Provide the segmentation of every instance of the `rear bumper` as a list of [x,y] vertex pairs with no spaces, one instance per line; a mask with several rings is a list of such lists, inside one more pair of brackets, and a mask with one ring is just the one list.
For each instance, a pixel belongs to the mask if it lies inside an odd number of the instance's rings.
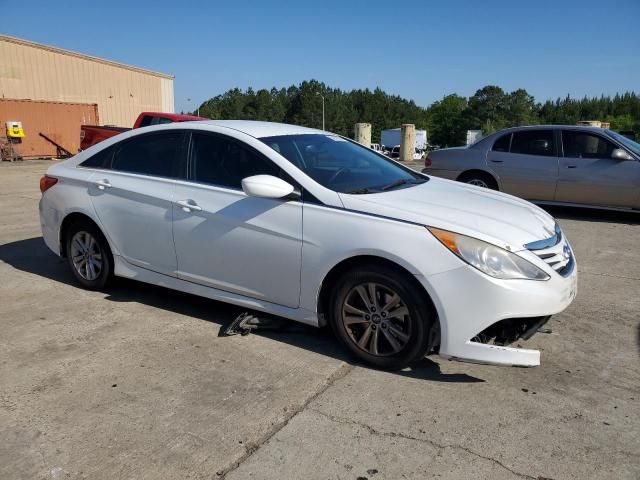
[[47,203],[44,196],[40,199],[39,206],[39,213],[41,229],[44,241],[48,248],[53,251],[56,255],[61,256],[60,248],[59,227],[61,221],[59,212]]
[[498,322],[508,319],[528,319],[524,323],[527,337],[534,334],[538,327],[531,329],[526,328],[534,326],[537,320],[559,313],[568,307],[575,297],[577,288],[577,268],[573,268],[572,272],[565,278],[555,273],[548,281],[516,280],[500,280],[489,277],[469,265],[426,278],[417,276],[431,295],[439,315],[441,334],[440,355],[447,358],[477,363],[516,366],[536,366],[540,364],[540,352],[536,350],[480,342],[477,338],[479,334]]

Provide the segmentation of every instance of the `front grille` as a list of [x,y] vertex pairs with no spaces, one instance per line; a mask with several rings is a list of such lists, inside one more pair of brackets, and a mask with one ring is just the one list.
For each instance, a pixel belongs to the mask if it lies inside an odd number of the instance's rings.
[[574,262],[573,254],[569,245],[562,233],[560,228],[556,223],[555,228],[555,232],[553,236],[546,239],[527,244],[524,246],[535,254],[562,276],[568,276],[572,270]]

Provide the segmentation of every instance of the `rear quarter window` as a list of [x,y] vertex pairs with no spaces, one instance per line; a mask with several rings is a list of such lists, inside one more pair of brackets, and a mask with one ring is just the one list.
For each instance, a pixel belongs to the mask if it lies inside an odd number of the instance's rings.
[[509,133],[504,135],[497,139],[497,140],[493,145],[492,149],[493,151],[504,152],[509,152],[510,145],[511,141],[511,133]]
[[79,166],[89,168],[109,168],[111,163],[111,159],[113,154],[113,147],[108,147],[96,153],[80,164]]

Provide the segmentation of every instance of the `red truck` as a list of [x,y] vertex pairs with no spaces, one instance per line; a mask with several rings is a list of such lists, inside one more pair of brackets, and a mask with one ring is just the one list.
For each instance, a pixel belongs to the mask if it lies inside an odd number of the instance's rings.
[[[80,135],[81,142],[80,145],[80,150],[84,150],[106,139],[126,131],[130,130],[130,128],[106,126],[82,125]],[[169,113],[149,112],[142,112],[135,121],[133,129],[148,126],[167,123],[203,120],[207,120],[206,118],[195,116]]]

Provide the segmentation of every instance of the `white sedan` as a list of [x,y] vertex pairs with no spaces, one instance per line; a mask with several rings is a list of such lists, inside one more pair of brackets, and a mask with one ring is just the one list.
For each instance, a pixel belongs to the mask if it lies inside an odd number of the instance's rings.
[[381,368],[400,368],[432,351],[449,358],[492,364],[531,366],[540,364],[539,351],[508,346],[535,333],[550,316],[564,310],[576,295],[577,266],[570,245],[552,217],[538,207],[509,195],[420,174],[348,139],[327,132],[290,125],[245,121],[202,121],[141,128],[113,137],[49,169],[41,181],[40,219],[45,242],[52,251],[65,258],[79,283],[88,289],[100,289],[115,275],[223,301],[316,326],[330,325],[341,343],[360,360]]

